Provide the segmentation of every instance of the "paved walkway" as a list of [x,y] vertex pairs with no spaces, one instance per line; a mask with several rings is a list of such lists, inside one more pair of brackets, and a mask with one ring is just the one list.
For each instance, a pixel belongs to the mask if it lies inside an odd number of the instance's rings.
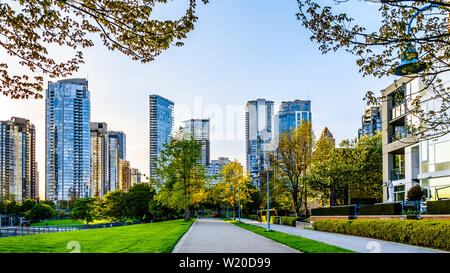
[[201,218],[196,221],[180,240],[174,248],[173,253],[299,253],[298,251],[282,244],[273,241],[267,238],[216,218]]
[[[436,253],[445,252],[443,251],[420,247],[379,240],[369,238],[324,232],[316,231],[307,229],[303,229],[282,225],[270,224],[271,230],[274,230],[293,235],[296,235],[332,245],[338,246],[347,249],[361,253]],[[263,227],[267,227],[267,223],[262,223],[252,220],[240,218],[242,222]]]

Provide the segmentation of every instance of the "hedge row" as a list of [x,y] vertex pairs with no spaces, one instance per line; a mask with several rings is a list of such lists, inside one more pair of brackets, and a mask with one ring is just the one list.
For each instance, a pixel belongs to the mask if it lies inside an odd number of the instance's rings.
[[259,218],[258,215],[248,215],[248,217],[250,220],[259,221],[261,220]]
[[[361,205],[359,208],[359,215],[402,215],[402,203],[378,203],[380,204]],[[326,207],[311,209],[311,214],[314,216],[351,216],[355,215],[356,211],[355,209],[355,205],[345,205],[347,206]],[[409,207],[405,205],[404,210],[405,212],[410,209],[414,210],[416,208],[413,206]]]
[[349,205],[347,206],[327,207],[315,208],[311,209],[311,215],[314,216],[350,216],[355,214],[355,206],[353,205]]
[[340,233],[373,238],[407,244],[446,250],[450,250],[450,221],[406,220],[322,220],[313,222],[313,230]]
[[383,203],[379,204],[367,205],[360,206],[360,215],[401,215],[402,211],[402,205],[399,203]]
[[428,201],[427,204],[427,214],[450,214],[450,200],[441,200],[437,201]]

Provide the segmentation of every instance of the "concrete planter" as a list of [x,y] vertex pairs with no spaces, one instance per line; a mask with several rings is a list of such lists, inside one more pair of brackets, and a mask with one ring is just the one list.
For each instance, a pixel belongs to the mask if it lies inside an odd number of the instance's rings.
[[299,228],[300,228],[304,229],[305,227],[312,228],[312,223],[306,222],[302,222],[296,221],[296,226],[294,227]]

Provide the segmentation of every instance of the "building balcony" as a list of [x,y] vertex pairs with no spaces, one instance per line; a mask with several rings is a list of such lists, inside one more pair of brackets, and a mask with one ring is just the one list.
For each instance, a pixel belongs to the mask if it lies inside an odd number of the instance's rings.
[[405,169],[404,167],[402,168],[396,168],[391,170],[391,180],[393,181],[405,179]]
[[401,102],[401,103],[393,107],[391,111],[391,120],[395,120],[403,116],[407,113],[406,103],[405,102]]
[[389,135],[389,143],[391,143],[397,141],[398,141],[407,137],[408,137],[408,134],[405,132],[400,132],[395,134]]

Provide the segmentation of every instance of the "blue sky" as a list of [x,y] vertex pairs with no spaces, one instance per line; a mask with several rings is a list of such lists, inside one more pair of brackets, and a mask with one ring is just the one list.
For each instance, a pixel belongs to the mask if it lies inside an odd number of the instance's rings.
[[[275,101],[276,105],[285,100],[306,99],[312,100],[312,114],[314,131],[317,137],[326,125],[339,143],[343,139],[356,137],[358,129],[361,125],[361,116],[366,106],[362,100],[367,90],[373,90],[376,94],[390,83],[392,79],[363,78],[359,73],[354,57],[342,51],[322,55],[317,46],[309,40],[309,31],[305,30],[296,19],[297,5],[296,0],[212,0],[208,5],[198,4],[197,15],[199,19],[193,32],[184,41],[186,46],[170,48],[153,62],[145,64],[135,62],[117,52],[107,51],[98,40],[96,46],[85,51],[86,62],[73,77],[88,77],[91,94],[91,121],[107,122],[110,129],[124,131],[127,135],[127,157],[133,167],[139,168],[143,173],[148,174],[148,95],[155,93],[173,100],[175,104],[175,125],[180,126],[182,120],[193,117],[209,117],[224,121],[218,123],[212,133],[211,158],[226,156],[238,160],[245,166],[244,108],[247,101],[262,98]],[[44,100],[12,101],[8,97],[0,96],[0,121],[16,116],[30,119],[37,126],[37,157],[40,173],[40,192],[43,197],[45,178],[45,139]],[[347,10],[364,24],[374,27],[377,19],[376,5],[361,1],[352,1],[339,7],[342,11]],[[180,15],[188,1],[176,1],[158,10],[158,17],[165,18]],[[54,49],[55,54],[67,54],[64,50]],[[0,58],[6,55],[1,51]]]

